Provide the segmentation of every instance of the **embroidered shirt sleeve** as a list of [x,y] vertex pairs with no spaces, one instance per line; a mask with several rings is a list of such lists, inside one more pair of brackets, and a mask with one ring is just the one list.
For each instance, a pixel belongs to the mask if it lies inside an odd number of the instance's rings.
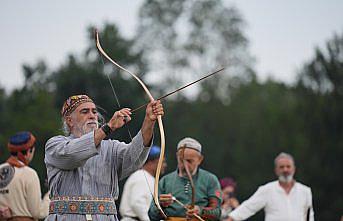
[[222,196],[219,182],[217,178],[213,175],[209,175],[207,190],[208,188],[208,204],[206,207],[202,207],[201,210],[200,214],[204,219],[209,220],[219,220],[221,215],[221,208]]

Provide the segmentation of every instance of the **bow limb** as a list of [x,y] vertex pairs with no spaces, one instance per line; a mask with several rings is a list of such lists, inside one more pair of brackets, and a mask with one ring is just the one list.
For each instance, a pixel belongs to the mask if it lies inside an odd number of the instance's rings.
[[154,201],[157,207],[160,211],[162,215],[166,218],[167,218],[166,214],[163,211],[159,203],[158,195],[158,186],[161,170],[161,169],[163,165],[165,148],[165,137],[163,125],[161,116],[158,116],[158,123],[160,132],[161,142],[161,151],[159,159],[156,173],[155,177],[154,190]]
[[184,152],[186,147],[183,147],[179,150],[181,151],[180,154],[181,160],[184,166],[184,168],[186,172],[186,174],[190,182],[192,192],[191,201],[191,209],[193,209],[195,205],[195,186],[193,181],[192,176],[189,170],[189,168],[185,159],[184,158]]
[[[186,173],[187,176],[190,182],[191,187],[192,191],[192,195],[190,208],[193,209],[195,206],[195,187],[194,182],[192,178],[192,176],[189,170],[189,168],[185,159],[184,158],[184,153],[186,146],[182,147],[181,147],[179,151],[180,151],[180,159],[182,162],[184,166]],[[183,204],[178,200],[174,197],[173,200],[186,209],[190,209],[185,205]],[[195,218],[199,220],[200,221],[205,221],[201,216],[197,214],[193,214]]]
[[[158,197],[158,184],[161,171],[163,163],[165,150],[165,136],[163,124],[161,116],[157,116],[157,118],[159,129],[161,141],[161,151],[159,159],[156,173],[155,177],[154,192],[154,201],[156,206],[161,213],[165,218],[167,218],[166,214],[163,211],[160,205]],[[137,80],[144,90],[148,96],[151,102],[155,100],[150,92],[147,87],[139,77],[132,73],[128,70],[120,65],[111,58],[103,49],[100,43],[99,36],[99,35],[96,29],[95,31],[96,47],[103,56],[120,69],[131,75],[133,78]]]

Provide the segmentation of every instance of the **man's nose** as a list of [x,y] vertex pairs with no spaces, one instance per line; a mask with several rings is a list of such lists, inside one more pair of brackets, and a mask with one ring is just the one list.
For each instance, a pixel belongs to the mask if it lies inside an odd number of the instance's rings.
[[289,168],[285,168],[281,171],[285,172],[289,172],[291,170]]
[[89,116],[91,119],[95,119],[96,115],[96,113],[90,112]]

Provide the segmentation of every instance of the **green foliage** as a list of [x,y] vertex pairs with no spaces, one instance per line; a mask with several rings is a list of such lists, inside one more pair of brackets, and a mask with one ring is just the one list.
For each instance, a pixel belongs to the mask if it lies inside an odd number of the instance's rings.
[[343,131],[343,119],[342,115],[343,107],[342,93],[343,83],[343,34],[339,36],[335,35],[327,44],[325,50],[316,49],[316,53],[314,59],[304,66],[303,70],[300,74],[297,89],[300,103],[299,108],[299,112],[306,123],[304,125],[304,135],[308,140],[308,144],[304,147],[310,150],[306,160],[308,167],[305,177],[313,188],[315,204],[324,212],[318,214],[319,220],[333,220],[339,217],[334,214],[339,214],[343,206],[343,202],[340,196],[343,196],[343,177],[339,175],[343,167],[343,163],[340,156],[343,156],[343,141],[342,137]]
[[[153,1],[145,1],[140,10],[137,36],[136,36],[134,48],[142,53],[147,61],[154,82],[163,86],[164,91],[172,90],[172,86],[181,85],[194,79],[205,73],[222,66],[228,67],[225,71],[227,79],[228,74],[244,76],[250,74],[252,59],[247,49],[248,42],[243,32],[244,22],[240,14],[236,8],[225,6],[222,1],[203,0],[201,1],[181,0],[167,1],[151,0]],[[221,87],[214,88],[215,93],[211,93],[208,95],[218,97],[225,99],[227,91],[221,91],[228,88],[226,84]],[[224,84],[228,82],[227,80],[219,82],[215,79],[211,80],[217,84]],[[198,89],[200,88],[196,85],[193,87]]]
[[46,170],[44,164],[44,147],[46,140],[59,132],[60,123],[58,111],[53,107],[54,95],[46,91],[34,91],[23,88],[24,89],[14,91],[6,100],[4,103],[5,109],[1,115],[4,119],[4,123],[3,121],[0,127],[4,128],[1,134],[1,147],[0,161],[3,162],[10,156],[7,150],[7,142],[9,137],[19,131],[31,131],[37,139],[36,146],[35,156],[32,162],[32,166],[37,172],[42,179],[42,184],[44,181],[43,177],[46,177]]
[[299,78],[299,84],[312,89],[319,92],[328,92],[332,95],[336,97],[342,97],[343,95],[343,40],[342,36],[335,35],[331,40],[327,42],[325,51],[321,51],[318,47],[316,50],[315,56],[313,60],[304,66],[304,70],[300,73]]

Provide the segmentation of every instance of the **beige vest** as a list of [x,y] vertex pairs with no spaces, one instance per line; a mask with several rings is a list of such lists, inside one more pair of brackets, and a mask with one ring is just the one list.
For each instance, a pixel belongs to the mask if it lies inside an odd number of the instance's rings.
[[47,193],[41,201],[41,190],[40,185],[39,178],[35,170],[27,166],[19,167],[14,167],[7,163],[5,163],[0,165],[0,207],[9,207],[12,213],[11,221],[21,220],[25,220],[42,219],[48,215],[49,207],[49,197]]

